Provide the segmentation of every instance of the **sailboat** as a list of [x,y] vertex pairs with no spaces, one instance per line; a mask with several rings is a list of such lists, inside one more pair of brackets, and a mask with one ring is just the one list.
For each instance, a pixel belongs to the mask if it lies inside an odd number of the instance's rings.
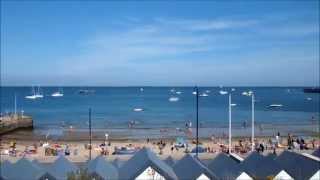
[[37,97],[35,93],[35,90],[33,86],[32,89],[32,95],[25,96],[26,99],[36,99]]
[[62,97],[64,95],[62,89],[60,92],[60,90],[56,92],[55,92],[50,96],[54,97]]
[[40,88],[40,86],[38,86],[38,90],[36,94],[35,93],[36,98],[43,98],[44,97],[42,93],[41,95]]

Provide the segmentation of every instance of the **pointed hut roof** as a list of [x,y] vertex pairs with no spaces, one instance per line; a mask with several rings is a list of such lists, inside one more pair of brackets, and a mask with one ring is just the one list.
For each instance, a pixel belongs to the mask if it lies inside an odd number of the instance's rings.
[[241,172],[240,164],[228,155],[224,153],[219,153],[209,164],[208,166],[210,170],[216,174],[219,178],[224,179],[234,179],[238,176],[239,176],[242,171]]
[[97,156],[95,159],[90,161],[87,166],[89,174],[94,173],[95,173],[98,175],[102,178],[106,180],[113,179],[118,179],[118,171],[116,167],[112,164],[110,162],[106,161],[104,157],[100,156]]
[[310,158],[307,157],[297,153],[289,151],[284,151],[275,159],[282,169],[286,171],[289,174],[295,179],[307,180],[311,177],[319,170],[320,166],[320,161]]
[[50,174],[57,179],[61,180],[66,179],[67,179],[68,173],[74,172],[75,174],[77,170],[78,172],[78,167],[76,166],[63,156],[59,156],[55,161],[48,169],[49,174]]
[[248,173],[251,176],[257,178],[265,178],[268,176],[276,175],[281,169],[280,165],[274,159],[275,156],[272,155],[264,156],[258,153],[254,152],[253,151],[241,164],[241,165],[244,171]]
[[170,156],[169,156],[163,161],[166,163],[170,166],[173,167],[176,162],[176,160],[175,160]]
[[5,177],[11,180],[20,180],[23,175],[23,180],[31,180],[38,179],[44,175],[46,173],[44,169],[35,164],[29,160],[25,158],[22,158],[15,163],[10,166],[12,167],[9,167],[4,175],[5,175]]
[[320,147],[316,149],[312,154],[312,155],[317,157],[320,158]]
[[203,174],[207,176],[208,178],[213,179],[218,179],[218,177],[210,170],[203,164],[201,162],[199,159],[189,154],[187,154],[173,166],[173,168],[175,172],[179,179],[196,179]]
[[121,159],[118,158],[114,159],[115,160],[111,163],[117,168],[120,169],[121,167],[125,162],[124,160],[119,160]]
[[120,168],[120,179],[127,180],[135,179],[138,176],[143,172],[149,167],[151,167],[152,168],[167,180],[173,179],[177,179],[177,177],[172,168],[164,162],[157,157],[151,150],[147,148],[144,148],[139,151]]

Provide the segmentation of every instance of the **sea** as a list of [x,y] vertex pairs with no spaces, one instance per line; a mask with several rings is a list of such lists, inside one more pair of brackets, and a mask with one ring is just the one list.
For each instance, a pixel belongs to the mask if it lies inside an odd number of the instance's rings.
[[[33,118],[35,130],[44,131],[52,129],[62,128],[87,129],[89,122],[89,109],[91,109],[91,120],[92,128],[97,130],[102,129],[125,129],[129,127],[140,129],[184,128],[186,125],[195,127],[196,117],[196,95],[193,94],[195,87],[43,87],[1,87],[1,114],[4,115],[14,111],[15,103],[16,98],[16,103],[17,111]],[[243,92],[253,91],[255,97],[254,106],[254,111],[255,123],[258,125],[276,125],[307,124],[313,121],[319,121],[319,113],[320,95],[315,93],[303,93],[303,87],[198,87],[199,95],[207,94],[207,96],[198,96],[198,118],[200,127],[212,128],[227,127],[229,120],[229,93],[231,94],[231,113],[232,125],[236,127],[243,127],[250,126],[252,115],[252,100],[251,96],[244,96]],[[27,99],[26,96],[32,95],[33,89],[40,92],[45,97],[34,99]],[[52,93],[60,90],[64,95],[61,97],[52,97]],[[220,94],[220,90],[229,92],[228,94]],[[270,107],[270,105],[280,105],[280,107]]]

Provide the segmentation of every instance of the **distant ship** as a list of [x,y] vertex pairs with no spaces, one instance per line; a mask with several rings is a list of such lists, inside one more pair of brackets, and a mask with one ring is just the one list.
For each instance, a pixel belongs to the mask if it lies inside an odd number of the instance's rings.
[[304,90],[304,93],[320,93],[320,88],[318,87],[316,88],[304,88],[303,92]]
[[82,95],[86,95],[95,93],[95,90],[93,90],[81,89],[77,92]]

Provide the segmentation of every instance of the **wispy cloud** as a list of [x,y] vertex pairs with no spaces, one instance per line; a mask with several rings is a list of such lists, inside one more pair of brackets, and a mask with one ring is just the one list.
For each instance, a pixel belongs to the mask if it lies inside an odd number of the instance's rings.
[[[254,36],[251,33],[253,28],[257,32],[263,28],[259,21],[251,20],[236,21],[230,20],[223,21],[209,20],[182,20],[157,18],[150,22],[144,23],[139,19],[129,20],[131,24],[127,27],[122,27],[117,31],[111,31],[107,30],[87,39],[83,44],[84,51],[73,57],[68,57],[62,61],[59,70],[64,74],[71,76],[77,74],[78,76],[90,74],[90,76],[114,78],[121,80],[130,79],[132,83],[138,84],[144,82],[149,78],[152,80],[164,82],[167,75],[175,75],[175,80],[170,83],[192,83],[201,82],[205,83],[207,78],[214,76],[217,82],[224,84],[216,79],[226,79],[225,74],[228,72],[239,77],[248,78],[244,72],[256,74],[266,73],[266,71],[272,71],[272,67],[276,60],[281,66],[279,72],[285,69],[289,59],[298,54],[285,50],[281,51],[286,53],[285,57],[274,56],[277,52],[258,48],[271,42],[265,42],[258,41],[266,34],[271,35],[278,30],[285,29],[285,26],[274,27],[270,28],[266,27],[264,33],[259,33]],[[294,70],[305,69],[306,66],[301,67],[301,57],[298,61],[293,61]],[[288,30],[307,33],[305,28]],[[223,30],[240,29],[241,34],[237,31],[225,31]],[[199,71],[194,71],[195,67],[200,67]],[[131,77],[138,76],[143,78],[135,79]],[[287,71],[289,77],[293,72]],[[281,40],[281,37],[271,43]],[[247,57],[248,53],[254,55]],[[315,57],[311,57],[311,63]],[[254,70],[249,70],[251,66]],[[288,35],[297,35],[294,33]],[[247,29],[249,33],[245,32]]]

